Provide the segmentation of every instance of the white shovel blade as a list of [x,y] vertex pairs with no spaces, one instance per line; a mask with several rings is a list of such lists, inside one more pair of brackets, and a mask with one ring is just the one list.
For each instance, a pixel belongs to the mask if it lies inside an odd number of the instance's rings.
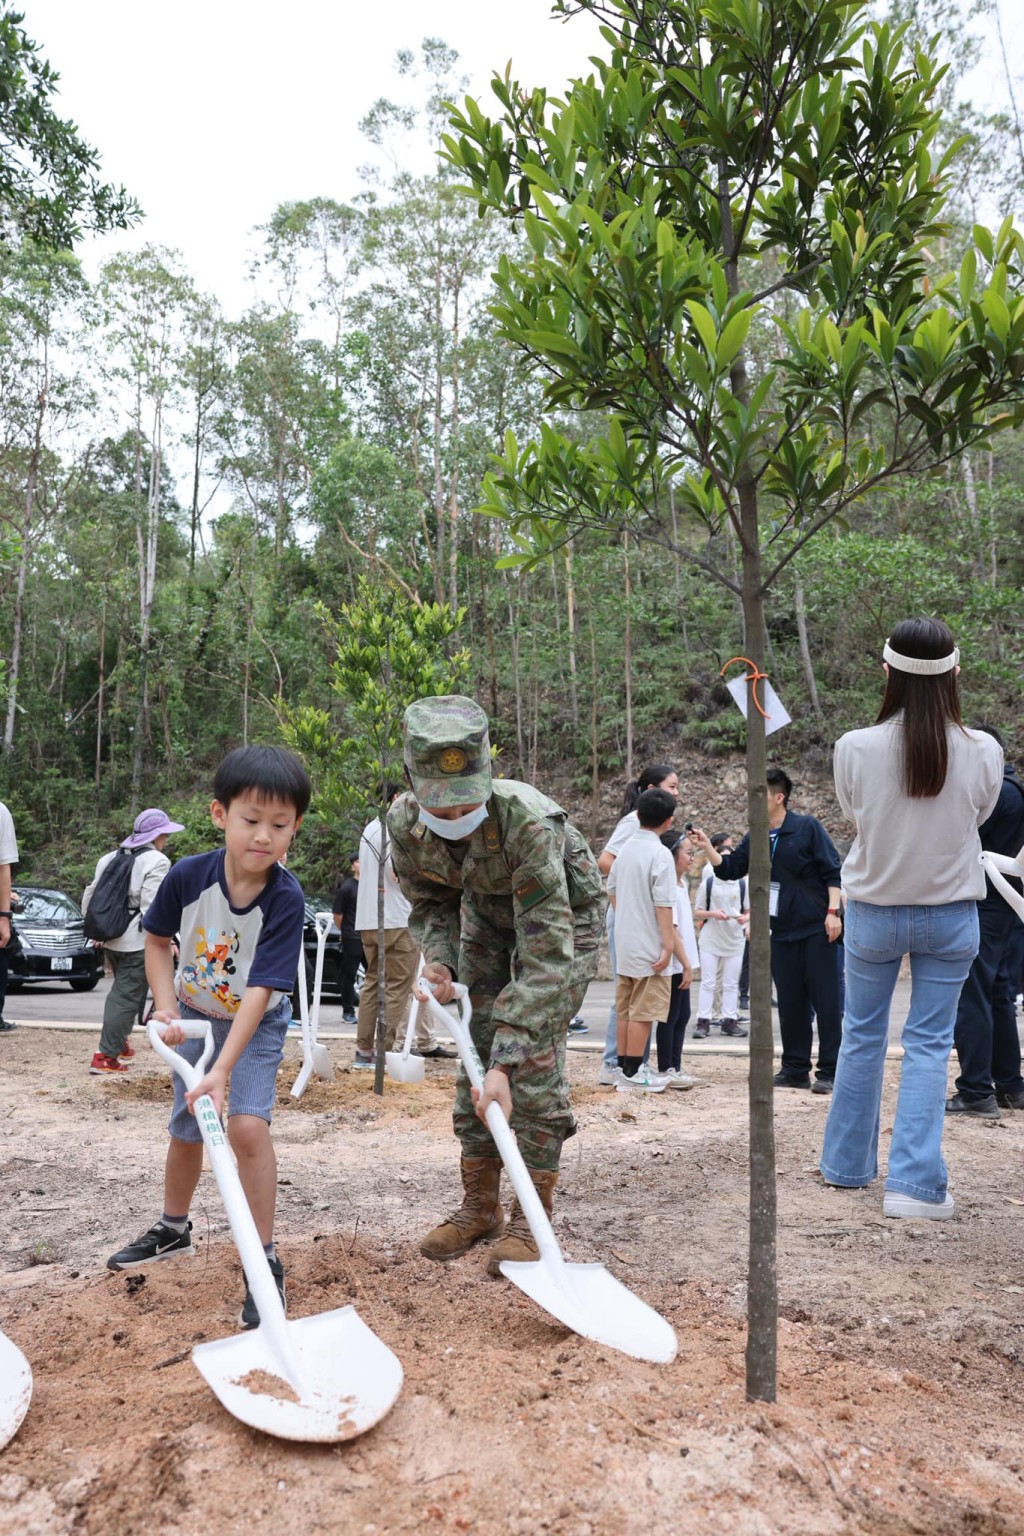
[[192,1361],[228,1411],[244,1423],[275,1436],[295,1441],[332,1443],[346,1441],[370,1429],[391,1409],[401,1389],[404,1374],[398,1358],[363,1322],[353,1306],[346,1307],[287,1323],[288,1336],[301,1366],[302,1382],[293,1386],[281,1373],[281,1365],[261,1327],[227,1339],[195,1346]]
[[313,1069],[318,1077],[323,1081],[332,1082],[334,1078],[334,1071],[330,1056],[326,1047],[315,1043],[312,1047],[312,1059]]
[[425,1063],[422,1057],[411,1054],[407,1056],[400,1052],[385,1052],[385,1063],[388,1074],[393,1080],[413,1084],[423,1081],[425,1076]]
[[532,1262],[502,1261],[500,1272],[532,1298],[537,1304],[576,1333],[637,1359],[659,1364],[671,1363],[677,1352],[677,1338],[669,1322],[619,1282],[602,1264],[548,1263],[543,1259]]
[[26,1414],[31,1400],[33,1385],[32,1373],[26,1357],[6,1335],[0,1332],[0,1449],[14,1437]]

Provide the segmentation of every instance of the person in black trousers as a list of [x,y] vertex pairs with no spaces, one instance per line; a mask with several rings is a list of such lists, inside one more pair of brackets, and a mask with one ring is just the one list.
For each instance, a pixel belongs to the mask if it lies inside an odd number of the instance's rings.
[[[988,1120],[1000,1119],[1000,1107],[1024,1111],[1024,1079],[1021,1072],[1021,1050],[1017,1027],[1015,1003],[1024,928],[1010,904],[987,881],[985,897],[978,902],[980,946],[960,995],[953,1039],[960,1067],[955,1094],[946,1101],[946,1114],[970,1115]],[[1024,842],[1024,787],[1010,764],[1006,764],[998,800],[991,815],[978,830],[983,850],[1016,858]],[[996,728],[980,725],[973,728],[988,733],[1002,746],[1002,738]],[[1019,880],[1011,882],[1019,891]]]
[[[772,975],[778,1004],[782,1049],[781,1069],[773,1079],[777,1087],[810,1088],[813,1036],[812,1015],[816,1017],[819,1050],[813,1092],[831,1093],[842,1032],[837,941],[842,933],[840,858],[823,825],[816,818],[788,811],[792,782],[784,771],[774,767],[767,774],[771,868],[770,910]],[[704,833],[695,831],[690,836],[700,842],[720,878],[730,880],[742,879],[749,872],[749,832],[733,853],[721,857]]]
[[359,966],[366,964],[359,931],[354,927],[360,870],[360,861],[357,853],[350,860],[350,873],[341,883],[335,893],[332,904],[333,918],[342,938],[342,955],[339,978],[344,1023],[355,1023],[358,1000],[355,988],[355,981]]

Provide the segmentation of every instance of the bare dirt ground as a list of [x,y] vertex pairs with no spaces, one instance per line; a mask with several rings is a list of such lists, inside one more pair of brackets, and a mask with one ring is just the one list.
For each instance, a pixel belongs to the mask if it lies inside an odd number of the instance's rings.
[[[116,1276],[103,1269],[107,1255],[158,1215],[169,1076],[143,1046],[128,1081],[87,1077],[77,1037],[25,1029],[4,1039],[0,1070],[0,1324],[31,1360],[36,1388],[27,1419],[0,1458],[1,1536],[351,1532],[363,1536],[403,1531],[620,1536],[647,1533],[855,1533],[988,1536],[1024,1531],[1023,1116],[949,1126],[945,1143],[958,1212],[949,1224],[885,1222],[880,1191],[828,1191],[814,1172],[828,1100],[793,1091],[777,1095],[782,1320],[777,1404],[745,1401],[746,1060],[712,1055],[700,1068],[706,1087],[637,1101],[593,1086],[596,1058],[571,1059],[579,1135],[566,1146],[555,1228],[570,1258],[599,1260],[674,1323],[680,1354],[669,1368],[644,1365],[567,1333],[513,1286],[484,1277],[485,1250],[441,1268],[418,1256],[416,1241],[454,1202],[457,1160],[450,1124],[452,1065],[431,1063],[422,1086],[388,1084],[383,1102],[372,1095],[370,1075],[339,1071],[333,1085],[314,1084],[297,1106],[287,1096],[299,1059],[290,1044],[275,1127],[279,1161],[279,1246],[287,1265],[293,1317],[352,1303],[404,1363],[405,1387],[394,1409],[371,1433],[336,1448],[300,1447],[252,1432],[227,1414],[187,1358],[191,1344],[232,1334],[241,1297],[240,1269],[211,1175],[205,1175],[193,1210],[199,1256]],[[897,1063],[891,1064],[884,1111],[891,1116]],[[333,1044],[335,1060],[348,1062],[351,1047]]]

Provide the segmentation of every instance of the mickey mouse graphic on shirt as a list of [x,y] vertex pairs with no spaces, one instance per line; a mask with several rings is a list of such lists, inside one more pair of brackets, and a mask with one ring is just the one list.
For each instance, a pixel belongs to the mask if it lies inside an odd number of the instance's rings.
[[211,996],[232,1013],[240,1006],[241,994],[233,990],[232,983],[236,968],[232,955],[238,952],[240,942],[238,933],[199,928],[196,932],[195,962],[181,968],[181,984],[185,993],[194,997]]

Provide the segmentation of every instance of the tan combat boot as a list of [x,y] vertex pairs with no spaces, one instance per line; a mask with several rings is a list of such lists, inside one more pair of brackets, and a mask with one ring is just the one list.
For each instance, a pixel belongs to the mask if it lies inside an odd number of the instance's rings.
[[420,1246],[421,1253],[434,1260],[446,1260],[461,1256],[476,1242],[501,1235],[505,1215],[499,1201],[499,1187],[502,1164],[499,1158],[473,1158],[462,1156],[461,1171],[464,1193],[462,1206],[426,1236]]
[[[541,1256],[517,1197],[514,1201],[506,1233],[493,1249],[486,1266],[488,1275],[500,1279],[500,1263],[504,1260],[523,1262],[537,1261]],[[530,1177],[549,1220],[552,1214],[553,1192],[559,1173],[529,1169]]]

